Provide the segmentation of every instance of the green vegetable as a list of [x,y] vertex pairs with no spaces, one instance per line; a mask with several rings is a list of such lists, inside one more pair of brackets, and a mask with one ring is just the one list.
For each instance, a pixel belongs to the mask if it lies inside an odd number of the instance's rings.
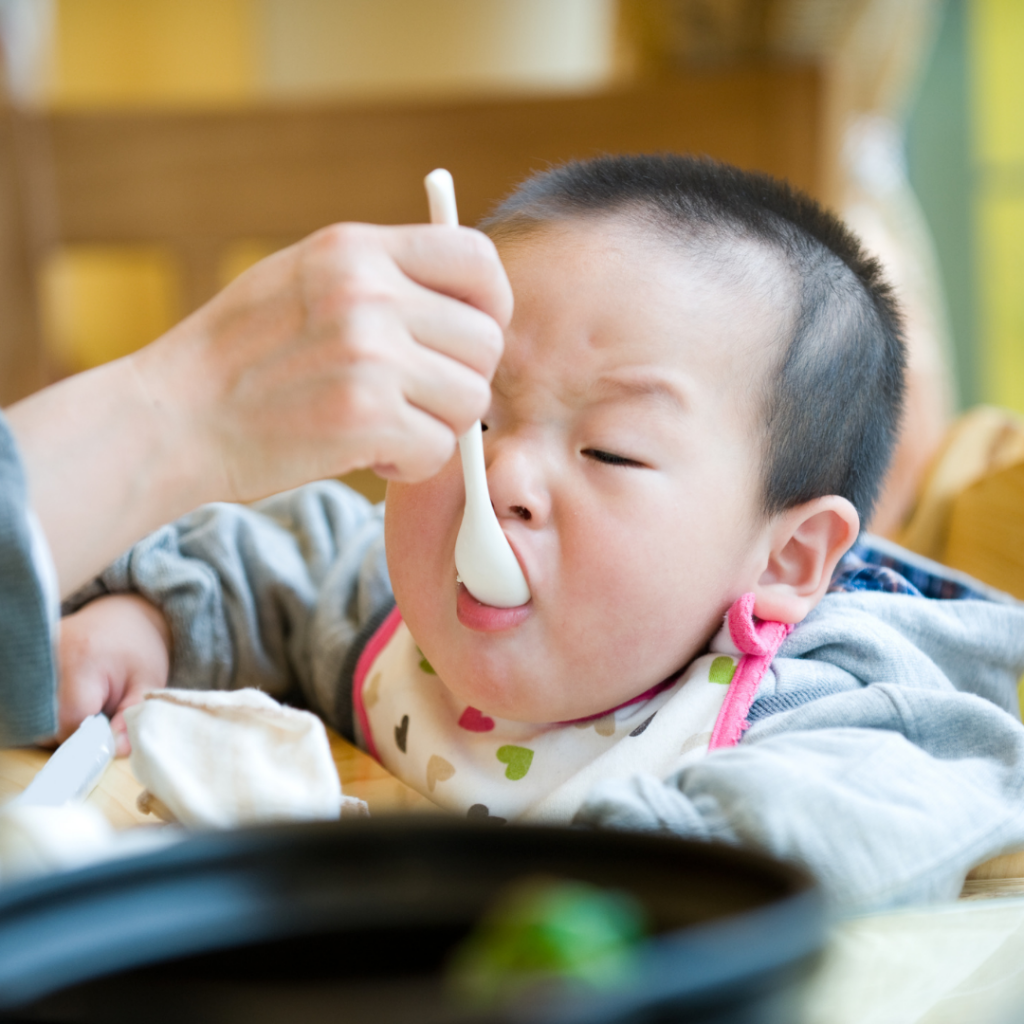
[[543,878],[533,878],[518,882],[504,892],[466,940],[457,949],[450,963],[449,980],[454,991],[465,1000],[488,1004],[513,996],[537,985],[567,980],[590,988],[611,988],[625,983],[635,970],[637,948],[648,932],[643,907],[630,895],[580,882]]

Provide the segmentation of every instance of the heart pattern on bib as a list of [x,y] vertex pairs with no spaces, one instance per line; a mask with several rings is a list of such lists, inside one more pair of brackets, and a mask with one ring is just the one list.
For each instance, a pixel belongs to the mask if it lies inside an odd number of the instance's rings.
[[496,756],[499,761],[507,766],[504,777],[512,781],[516,781],[525,777],[529,770],[533,759],[534,753],[531,749],[514,745],[505,745],[497,749]]
[[711,741],[712,732],[703,732],[698,734],[692,735],[685,741],[680,750],[680,755],[685,755],[691,751],[705,746]]
[[490,814],[489,809],[486,805],[478,803],[470,806],[467,812],[467,819],[486,820],[496,825],[506,824],[506,819],[496,816]]
[[713,683],[726,685],[730,684],[735,674],[736,664],[733,658],[726,656],[720,656],[715,658],[710,667],[709,674],[709,681]]
[[653,720],[657,713],[657,711],[646,719],[631,732],[629,733],[630,737],[637,737],[643,734],[643,733]]
[[363,692],[363,705],[368,709],[376,705],[379,699],[379,692],[382,675],[381,671],[376,671],[371,677]]
[[396,744],[402,753],[406,753],[407,738],[409,723],[409,715],[404,715],[401,721],[400,725],[396,726],[394,731]]
[[574,727],[578,729],[586,729],[593,726],[598,735],[606,737],[614,735],[616,728],[616,722],[614,713],[611,713],[596,719],[591,718],[574,723]]
[[441,756],[435,754],[431,756],[427,764],[426,775],[428,791],[432,793],[437,783],[447,781],[456,773],[453,765]]
[[492,731],[495,727],[495,720],[485,715],[477,709],[472,707],[467,707],[458,720],[458,725],[463,729],[473,732],[487,732]]

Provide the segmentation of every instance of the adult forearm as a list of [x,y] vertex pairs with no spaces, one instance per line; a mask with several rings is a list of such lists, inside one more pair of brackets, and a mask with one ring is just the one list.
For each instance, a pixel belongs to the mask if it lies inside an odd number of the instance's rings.
[[69,594],[147,532],[211,497],[210,481],[199,465],[189,465],[194,450],[183,431],[181,411],[167,408],[167,403],[151,393],[137,359],[129,357],[68,379],[19,402],[6,412],[21,449],[29,485],[30,499],[48,539],[58,573],[62,595]]
[[331,227],[262,261],[158,341],[127,358],[67,380],[13,406],[7,413],[25,460],[32,502],[50,541],[63,593],[71,592],[147,532],[202,503],[215,500],[248,501],[367,465],[394,479],[414,481],[434,474],[452,456],[457,436],[485,412],[490,399],[488,383],[502,351],[502,329],[511,318],[512,294],[492,243],[474,231],[430,226],[393,227],[351,225]]

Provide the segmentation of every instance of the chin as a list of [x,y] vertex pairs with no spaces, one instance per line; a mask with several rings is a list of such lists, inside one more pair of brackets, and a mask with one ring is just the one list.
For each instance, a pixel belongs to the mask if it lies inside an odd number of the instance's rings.
[[452,694],[460,701],[486,714],[506,720],[529,722],[545,722],[550,720],[546,715],[545,702],[536,700],[533,683],[527,686],[519,685],[516,680],[506,676],[495,678],[487,673],[483,666],[463,672],[453,672],[452,678],[472,679],[471,686],[452,685],[442,671],[441,677]]

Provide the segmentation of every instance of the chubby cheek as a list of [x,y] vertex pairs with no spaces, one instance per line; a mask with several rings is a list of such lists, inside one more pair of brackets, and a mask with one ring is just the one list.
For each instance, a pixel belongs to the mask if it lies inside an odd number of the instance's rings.
[[443,608],[445,594],[454,607],[455,591],[454,547],[464,503],[463,485],[456,458],[431,480],[416,484],[389,483],[385,507],[385,542],[389,573],[397,602],[404,618],[414,632],[430,624]]
[[656,501],[646,505],[637,502],[631,515],[620,522],[598,517],[580,535],[580,540],[568,554],[572,567],[566,575],[574,594],[565,606],[575,608],[577,621],[565,635],[576,633],[570,646],[586,652],[592,679],[602,679],[610,688],[624,687],[623,693],[608,692],[606,707],[625,699],[668,675],[689,661],[703,648],[741,584],[743,547],[741,538],[730,534],[732,525],[728,511],[706,516],[690,516],[684,503]]

